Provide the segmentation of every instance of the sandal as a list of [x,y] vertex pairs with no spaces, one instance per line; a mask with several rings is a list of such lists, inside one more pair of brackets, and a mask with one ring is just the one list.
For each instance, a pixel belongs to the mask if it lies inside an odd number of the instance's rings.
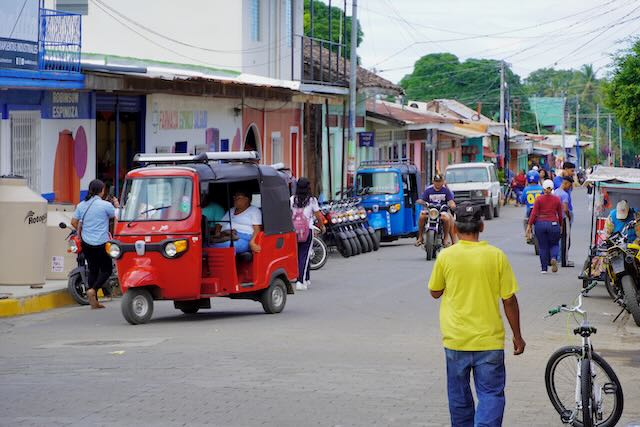
[[414,244],[415,247],[419,247],[423,245],[423,242],[421,240],[417,240]]

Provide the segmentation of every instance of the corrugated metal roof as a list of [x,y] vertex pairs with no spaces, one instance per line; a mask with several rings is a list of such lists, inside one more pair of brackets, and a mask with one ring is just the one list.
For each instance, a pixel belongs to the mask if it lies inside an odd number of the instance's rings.
[[417,109],[390,102],[379,100],[368,100],[366,104],[367,114],[380,115],[405,124],[405,125],[418,124],[456,123],[461,121],[437,113],[426,111],[421,111]]

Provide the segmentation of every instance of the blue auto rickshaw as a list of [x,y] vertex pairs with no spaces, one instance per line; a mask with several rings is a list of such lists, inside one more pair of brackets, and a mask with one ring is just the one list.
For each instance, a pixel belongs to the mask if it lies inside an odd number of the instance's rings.
[[393,241],[403,237],[415,237],[418,230],[418,219],[422,207],[416,204],[420,190],[420,175],[416,166],[409,162],[389,161],[363,161],[357,171],[355,192],[362,198],[362,204],[367,212],[369,225],[374,228],[380,241],[385,242]]

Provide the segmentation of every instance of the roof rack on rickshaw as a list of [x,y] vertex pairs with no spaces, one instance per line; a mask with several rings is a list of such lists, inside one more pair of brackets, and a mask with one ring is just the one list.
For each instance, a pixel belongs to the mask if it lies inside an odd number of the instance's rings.
[[411,160],[406,158],[401,159],[387,160],[369,160],[361,161],[360,164],[362,166],[382,166],[411,165],[415,165]]
[[255,151],[232,151],[230,152],[203,152],[198,154],[176,153],[139,153],[134,156],[134,162],[146,164],[170,164],[207,163],[212,161],[227,162],[236,162],[257,163],[260,159],[259,153]]

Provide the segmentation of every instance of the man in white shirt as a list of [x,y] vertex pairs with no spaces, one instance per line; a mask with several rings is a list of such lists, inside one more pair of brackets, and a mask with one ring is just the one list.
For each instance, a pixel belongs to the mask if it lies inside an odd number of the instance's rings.
[[[238,239],[233,241],[233,246],[237,254],[251,251],[256,253],[260,252],[261,248],[255,241],[257,234],[261,231],[262,219],[262,214],[260,209],[251,205],[251,193],[240,190],[234,193],[233,198],[233,202],[234,206],[226,213],[215,227],[214,234],[214,238],[226,235],[233,236],[232,229],[236,232]],[[230,240],[218,243],[214,243],[212,247],[231,247]]]

